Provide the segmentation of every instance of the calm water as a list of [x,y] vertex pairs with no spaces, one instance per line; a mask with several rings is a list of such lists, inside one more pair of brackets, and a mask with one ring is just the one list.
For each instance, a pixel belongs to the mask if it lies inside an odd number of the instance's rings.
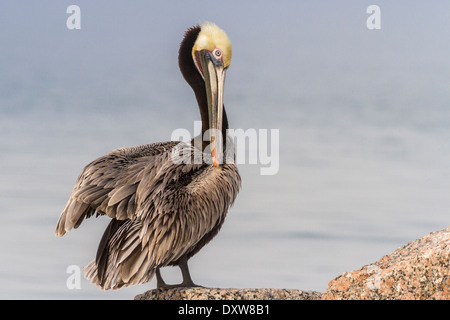
[[[155,3],[127,6],[122,2],[79,2],[82,12],[82,30],[69,32],[65,26],[66,8],[70,3],[58,2],[58,6],[39,6],[30,0],[15,4],[11,1],[0,5],[0,198],[1,223],[0,272],[0,298],[51,299],[106,298],[127,299],[156,286],[155,282],[113,292],[103,292],[83,279],[79,290],[69,290],[66,285],[68,265],[83,266],[93,259],[108,218],[90,219],[61,239],[54,236],[54,227],[77,177],[84,165],[115,148],[168,140],[175,128],[193,129],[193,121],[200,119],[193,95],[177,69],[177,48],[186,27],[204,19],[213,20],[227,31],[233,43],[233,61],[227,76],[225,102],[231,128],[280,129],[280,170],[276,176],[260,176],[260,165],[241,165],[242,189],[220,234],[190,261],[193,280],[206,287],[272,287],[324,291],[329,280],[342,273],[372,263],[405,243],[449,225],[450,192],[450,46],[448,42],[450,5],[445,1],[411,7],[379,1],[382,12],[382,30],[370,32],[365,26],[365,7],[353,0],[341,6],[325,1],[320,5],[294,5],[288,2],[263,5],[232,3],[218,13],[208,1],[196,5]],[[177,268],[169,268],[163,273],[172,283],[181,279]]]

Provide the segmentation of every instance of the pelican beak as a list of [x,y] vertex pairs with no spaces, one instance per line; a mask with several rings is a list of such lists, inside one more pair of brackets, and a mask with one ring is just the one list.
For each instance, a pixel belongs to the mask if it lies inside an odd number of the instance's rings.
[[214,166],[219,167],[223,162],[223,141],[222,132],[223,110],[223,97],[226,69],[224,66],[222,59],[216,59],[210,51],[204,50],[200,51],[198,56],[205,82],[208,106],[209,126],[211,153]]

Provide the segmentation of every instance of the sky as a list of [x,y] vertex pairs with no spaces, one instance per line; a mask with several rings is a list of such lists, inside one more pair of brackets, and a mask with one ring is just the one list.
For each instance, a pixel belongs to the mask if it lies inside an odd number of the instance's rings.
[[[178,48],[186,29],[203,21],[212,21],[226,31],[233,45],[233,56],[226,80],[224,101],[231,129],[279,130],[279,169],[276,175],[261,176],[262,163],[238,165],[244,184],[220,234],[191,261],[191,273],[195,281],[209,286],[232,287],[284,287],[324,291],[329,281],[340,274],[374,262],[403,244],[449,225],[450,157],[450,5],[449,1],[226,1],[18,1],[4,0],[0,4],[0,206],[3,217],[0,233],[3,245],[0,249],[0,297],[6,299],[129,299],[155,286],[155,282],[114,292],[103,292],[83,279],[81,289],[69,290],[66,284],[68,265],[84,266],[93,258],[107,218],[90,219],[61,239],[53,235],[54,227],[81,170],[87,163],[116,148],[168,140],[176,128],[192,129],[199,116],[193,93],[180,74],[177,63]],[[67,7],[74,4],[81,8],[81,30],[69,30]],[[380,29],[367,29],[367,7],[374,4],[380,7]],[[179,272],[174,268],[167,270],[168,279],[178,279]]]

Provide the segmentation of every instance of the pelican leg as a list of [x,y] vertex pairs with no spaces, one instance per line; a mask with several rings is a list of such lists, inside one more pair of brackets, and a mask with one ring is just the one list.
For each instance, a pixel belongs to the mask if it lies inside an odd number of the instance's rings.
[[201,286],[194,284],[190,275],[190,274],[187,262],[188,260],[186,256],[184,256],[180,259],[179,266],[180,267],[182,274],[183,278],[183,282],[180,285],[180,287],[201,287]]
[[160,267],[156,268],[157,287],[158,289],[163,288],[167,288],[168,286],[162,278],[160,271]]
[[190,275],[186,257],[182,257],[178,265],[180,267],[182,274],[183,278],[183,282],[179,284],[174,284],[172,285],[166,284],[161,275],[159,266],[155,271],[157,280],[157,289],[168,289],[180,287],[201,287],[201,286],[194,284]]

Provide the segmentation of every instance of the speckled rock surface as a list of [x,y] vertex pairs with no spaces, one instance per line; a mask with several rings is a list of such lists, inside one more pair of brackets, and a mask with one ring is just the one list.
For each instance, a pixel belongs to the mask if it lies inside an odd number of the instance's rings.
[[450,300],[450,267],[449,263],[450,257],[450,227],[441,231],[431,233],[422,238],[409,243],[390,254],[383,257],[375,263],[365,266],[359,270],[345,273],[329,282],[329,288],[322,294],[322,299],[396,299],[412,300],[421,299],[429,299]]
[[165,290],[156,289],[148,291],[135,297],[135,300],[320,300],[321,296],[320,292],[296,290],[297,289],[270,289],[266,288],[258,289],[239,289],[229,288],[225,289],[221,288],[177,288]]

